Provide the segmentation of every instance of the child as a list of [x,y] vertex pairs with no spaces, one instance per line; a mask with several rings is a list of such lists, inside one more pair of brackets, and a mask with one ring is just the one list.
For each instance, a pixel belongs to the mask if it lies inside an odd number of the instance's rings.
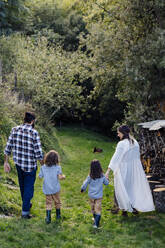
[[109,180],[103,175],[103,171],[100,163],[99,160],[94,159],[91,163],[90,172],[90,174],[86,179],[81,187],[81,192],[85,191],[89,183],[89,187],[88,194],[90,198],[91,210],[93,214],[94,218],[94,223],[93,227],[98,229],[101,216],[101,206],[103,194],[103,184],[106,185],[110,184],[109,183]]
[[51,150],[51,151],[47,153],[45,158],[44,161],[45,162],[43,166],[41,168],[39,174],[39,178],[44,178],[43,187],[43,192],[46,196],[46,218],[45,220],[48,225],[51,221],[51,218],[52,202],[54,202],[56,209],[56,218],[59,219],[61,218],[60,211],[61,206],[60,195],[60,186],[59,179],[65,179],[65,175],[62,174],[61,167],[59,164],[59,156],[57,152],[53,150]]

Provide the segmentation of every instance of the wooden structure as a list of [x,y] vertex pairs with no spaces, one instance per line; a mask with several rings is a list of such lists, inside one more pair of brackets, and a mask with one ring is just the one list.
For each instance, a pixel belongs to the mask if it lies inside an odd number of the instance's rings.
[[142,163],[145,169],[146,173],[150,173],[154,176],[159,178],[164,177],[165,177],[165,120],[154,120],[156,121],[147,122],[138,124],[140,128],[139,129],[139,141],[141,153],[141,157]]
[[139,128],[139,139],[138,139],[140,147],[141,156],[141,160],[147,176],[153,196],[155,205],[157,211],[165,212],[165,157],[165,120],[157,120],[149,122],[141,123],[138,124]]
[[164,188],[162,187],[160,188],[156,188],[153,190],[153,194],[155,206],[157,211],[161,212],[165,212],[165,186]]

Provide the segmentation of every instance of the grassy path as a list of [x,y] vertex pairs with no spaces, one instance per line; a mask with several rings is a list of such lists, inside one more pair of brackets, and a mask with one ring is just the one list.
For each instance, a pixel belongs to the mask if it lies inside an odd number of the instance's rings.
[[[63,248],[92,248],[96,247],[103,248],[165,248],[165,214],[152,213],[142,214],[136,217],[129,213],[129,218],[126,219],[120,215],[113,215],[108,211],[113,204],[113,184],[104,188],[104,194],[101,225],[100,230],[93,230],[92,225],[92,221],[87,193],[83,194],[80,193],[80,188],[83,181],[89,173],[89,165],[91,160],[95,158],[100,160],[104,171],[106,171],[107,166],[115,148],[115,143],[100,135],[87,130],[74,127],[75,128],[64,128],[52,132],[50,138],[51,148],[57,149],[61,156],[61,163],[63,172],[66,176],[66,180],[61,182],[62,216],[64,217],[60,223],[55,223],[55,210],[53,210],[52,217],[52,224],[46,225],[44,221],[45,215],[45,198],[42,192],[42,182],[37,178],[35,186],[35,193],[33,201],[33,207],[32,212],[36,217],[27,221],[20,219],[19,215],[21,211],[21,204],[15,170],[9,175],[5,176],[1,167],[0,172],[0,209],[4,212],[9,210],[15,214],[13,218],[0,218],[0,248],[52,248],[56,247]],[[93,149],[95,146],[103,148],[103,153],[97,154],[93,154]],[[17,184],[13,186],[8,183],[12,180]]]

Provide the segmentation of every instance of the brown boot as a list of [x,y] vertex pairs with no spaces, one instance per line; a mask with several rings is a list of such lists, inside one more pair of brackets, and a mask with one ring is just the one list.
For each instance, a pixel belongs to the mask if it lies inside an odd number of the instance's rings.
[[134,208],[133,207],[133,212],[131,212],[135,215],[138,215],[140,213]]

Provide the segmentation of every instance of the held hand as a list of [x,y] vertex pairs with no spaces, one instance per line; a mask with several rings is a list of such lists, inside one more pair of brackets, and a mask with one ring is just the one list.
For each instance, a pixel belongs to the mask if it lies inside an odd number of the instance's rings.
[[4,165],[4,171],[5,173],[9,173],[11,169],[11,168],[8,162],[5,162]]
[[60,180],[64,180],[66,178],[65,175],[61,174],[59,174],[58,177]]
[[109,178],[110,168],[108,168],[105,174],[105,176],[108,180]]
[[109,172],[106,172],[105,175],[106,178],[109,179]]

